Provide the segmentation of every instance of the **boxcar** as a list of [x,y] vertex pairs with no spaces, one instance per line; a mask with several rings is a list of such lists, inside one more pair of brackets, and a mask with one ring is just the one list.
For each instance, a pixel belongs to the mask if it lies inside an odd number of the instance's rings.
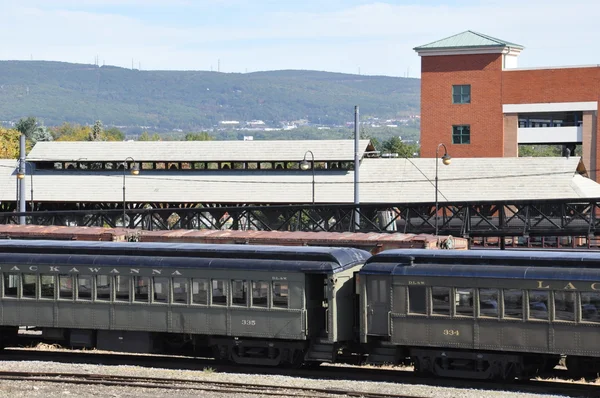
[[392,250],[373,256],[359,272],[358,290],[361,294],[361,342],[367,345],[371,362],[413,362],[416,371],[445,376],[476,378],[501,378],[528,377],[555,366],[561,356],[566,355],[567,367],[575,374],[598,372],[600,352],[600,257],[599,253],[472,250],[468,252],[452,252],[417,250]]
[[281,363],[297,363],[307,360],[334,360],[339,345],[354,339],[354,304],[353,275],[371,255],[366,251],[350,248],[134,243],[33,241],[0,241],[0,292],[0,320],[2,345],[11,344],[19,326],[36,326],[46,339],[62,341],[64,345],[131,352],[151,352],[177,346],[191,354],[208,347],[216,358],[248,364],[275,365]]

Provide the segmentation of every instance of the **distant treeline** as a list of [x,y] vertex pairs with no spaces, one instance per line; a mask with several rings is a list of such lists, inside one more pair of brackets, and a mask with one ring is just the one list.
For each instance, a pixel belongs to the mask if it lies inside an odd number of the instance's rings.
[[16,121],[23,117],[34,116],[48,125],[60,125],[65,122],[89,125],[100,119],[107,126],[116,126],[126,130],[125,126],[138,126],[141,133],[144,129],[155,131],[197,131],[214,126],[225,120],[249,121],[262,120],[270,126],[277,126],[284,122],[303,120],[322,125],[340,125],[353,120],[354,105],[359,105],[363,117],[373,116],[385,119],[393,119],[419,113],[420,84],[418,79],[378,76],[369,76],[294,70],[240,74],[199,71],[141,71],[115,67],[40,61],[0,61],[0,121]]

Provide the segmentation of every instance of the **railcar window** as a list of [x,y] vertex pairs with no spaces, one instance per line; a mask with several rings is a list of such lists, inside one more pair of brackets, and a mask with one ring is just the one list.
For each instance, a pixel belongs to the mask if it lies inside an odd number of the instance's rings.
[[523,291],[519,289],[504,289],[504,318],[515,318],[522,319],[523,315]]
[[268,290],[269,286],[268,282],[264,281],[252,281],[252,307],[268,307]]
[[370,289],[369,287],[370,298],[373,302],[380,303],[387,303],[389,296],[389,290],[387,287],[387,281],[383,279],[370,278]]
[[474,297],[474,289],[470,288],[455,288],[455,294],[456,316],[468,316],[472,317],[474,313],[474,307],[473,303]]
[[173,301],[176,303],[185,304],[188,302],[189,284],[189,280],[186,278],[173,278]]
[[27,298],[35,298],[36,296],[37,274],[22,274],[22,297]]
[[276,281],[272,281],[272,301],[273,299],[272,307],[277,308],[288,308],[289,302],[289,289],[288,282]]
[[154,277],[153,280],[154,291],[153,294],[153,302],[164,303],[168,303],[169,293],[169,278],[163,277]]
[[41,285],[40,294],[41,298],[48,299],[54,299],[55,293],[55,279],[54,275],[41,275]]
[[498,317],[499,295],[498,289],[488,288],[480,288],[479,291],[479,309],[481,317]]
[[575,292],[555,291],[554,296],[555,320],[564,321],[575,321],[575,300],[576,296]]
[[123,276],[119,275],[115,277],[115,301],[119,301],[128,302],[130,301],[130,288],[131,276]]
[[450,315],[450,296],[451,288],[445,287],[431,287],[432,295],[432,314],[441,315]]
[[534,290],[530,290],[529,293],[529,310],[530,308],[529,318],[531,319],[548,320],[548,299],[549,291]]
[[212,305],[227,305],[226,281],[222,280],[212,280]]
[[414,314],[426,314],[427,287],[423,286],[408,286],[408,293],[409,313]]
[[134,276],[134,300],[137,302],[148,302],[149,298],[149,286],[150,284],[149,277],[141,276]]
[[72,299],[73,297],[73,279],[71,275],[59,275],[59,298],[62,299]]
[[247,284],[245,280],[232,280],[232,304],[239,306],[247,306]]
[[110,301],[111,295],[111,287],[112,277],[109,275],[96,275],[96,299],[103,301]]
[[86,275],[77,275],[77,300],[91,300],[92,296],[92,276]]
[[581,292],[581,313],[583,321],[594,322],[600,322],[600,292]]
[[204,305],[208,304],[208,280],[200,279],[193,279],[192,286],[192,298],[194,304],[200,304]]
[[4,280],[4,297],[17,297],[18,290],[19,276],[18,274],[3,274]]

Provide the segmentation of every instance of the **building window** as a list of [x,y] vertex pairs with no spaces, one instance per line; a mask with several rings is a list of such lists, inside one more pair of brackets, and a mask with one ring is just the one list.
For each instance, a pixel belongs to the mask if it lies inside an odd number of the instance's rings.
[[452,89],[453,99],[453,104],[469,104],[471,101],[471,85],[453,85]]
[[470,144],[470,125],[456,125],[452,127],[452,144]]

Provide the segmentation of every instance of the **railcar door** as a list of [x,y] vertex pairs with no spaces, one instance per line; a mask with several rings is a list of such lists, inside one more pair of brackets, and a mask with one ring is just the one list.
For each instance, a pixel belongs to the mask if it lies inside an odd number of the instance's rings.
[[366,304],[367,316],[367,335],[374,335],[389,336],[389,322],[391,297],[390,284],[391,279],[388,277],[372,275],[367,275],[367,300]]
[[326,292],[327,284],[327,279],[326,275],[318,274],[307,274],[306,279],[306,309],[308,313],[308,335],[312,337],[327,337],[328,330],[327,323],[328,308],[329,304],[327,298]]

